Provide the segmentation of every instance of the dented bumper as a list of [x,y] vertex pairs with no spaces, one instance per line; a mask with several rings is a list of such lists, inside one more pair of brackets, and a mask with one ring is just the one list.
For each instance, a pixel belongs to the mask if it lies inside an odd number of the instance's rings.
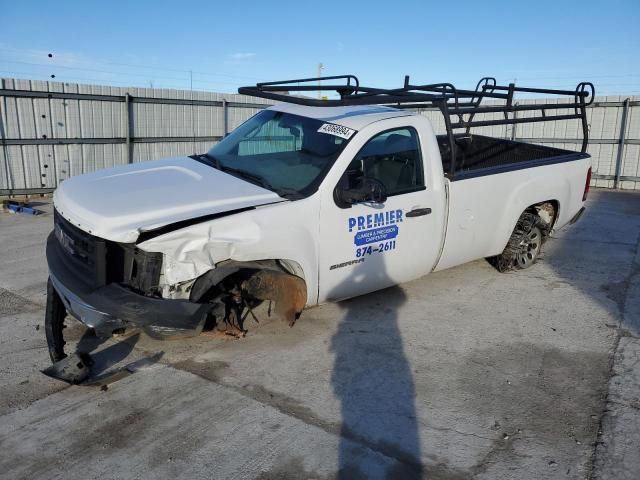
[[47,240],[47,259],[52,285],[60,297],[68,313],[83,323],[95,330],[98,335],[110,335],[114,330],[134,327],[143,329],[148,335],[158,339],[194,336],[201,332],[211,305],[194,303],[187,300],[164,299],[142,295],[114,283],[95,288],[82,281],[74,272],[73,267],[53,232]]

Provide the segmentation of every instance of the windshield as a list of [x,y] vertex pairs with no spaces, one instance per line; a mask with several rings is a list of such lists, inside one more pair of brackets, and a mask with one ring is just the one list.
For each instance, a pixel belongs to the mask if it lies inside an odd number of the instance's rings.
[[[217,168],[273,191],[284,197],[293,199],[306,197],[316,191],[320,183],[348,142],[346,138],[328,133],[324,133],[327,129],[322,121],[271,110],[263,110],[236,129],[216,145],[204,156],[210,165]],[[346,128],[350,132],[347,136],[351,137],[354,132]]]

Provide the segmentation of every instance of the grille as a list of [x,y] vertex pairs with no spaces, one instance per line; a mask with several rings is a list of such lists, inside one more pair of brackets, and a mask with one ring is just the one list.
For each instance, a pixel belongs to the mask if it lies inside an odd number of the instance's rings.
[[54,222],[55,234],[62,252],[68,260],[67,264],[73,270],[76,275],[82,279],[89,285],[96,286],[100,286],[105,284],[104,266],[105,262],[105,241],[99,238],[93,236],[73,225],[65,219],[56,211],[54,211]]
[[162,262],[162,254],[139,250],[134,244],[117,243],[96,237],[78,228],[62,217],[58,212],[54,210],[54,227],[60,250],[67,260],[67,264],[76,276],[89,286],[96,288],[111,283],[118,283],[142,294],[157,294]]

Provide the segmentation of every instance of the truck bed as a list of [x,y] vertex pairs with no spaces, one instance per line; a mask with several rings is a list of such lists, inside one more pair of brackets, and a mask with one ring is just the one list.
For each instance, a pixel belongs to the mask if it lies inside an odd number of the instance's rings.
[[[456,135],[456,151],[455,172],[449,174],[450,180],[456,180],[500,173],[539,166],[576,160],[588,157],[588,154],[550,147],[472,134]],[[447,135],[438,135],[437,139],[441,154],[444,171],[451,172],[451,158],[449,144]]]

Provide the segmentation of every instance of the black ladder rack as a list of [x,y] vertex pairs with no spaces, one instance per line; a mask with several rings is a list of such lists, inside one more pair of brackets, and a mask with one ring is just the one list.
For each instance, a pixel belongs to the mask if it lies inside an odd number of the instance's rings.
[[[409,76],[405,76],[403,88],[385,89],[362,86],[355,75],[341,75],[268,82],[239,88],[237,93],[278,101],[308,106],[326,107],[368,105],[386,105],[401,109],[437,108],[443,113],[452,159],[449,174],[455,173],[455,130],[464,129],[468,134],[471,128],[476,127],[577,119],[581,120],[583,133],[582,152],[586,152],[588,141],[588,128],[586,108],[593,103],[595,96],[595,86],[589,82],[580,82],[574,90],[564,90],[518,87],[511,83],[505,86],[498,85],[494,77],[484,77],[477,84],[474,90],[459,89],[450,83],[411,85]],[[515,93],[526,93],[570,97],[561,103],[541,103],[517,104],[513,102]],[[290,94],[315,91],[324,92],[337,92],[339,99],[318,99]],[[475,120],[476,114],[503,113],[503,119]],[[503,104],[481,105],[483,99],[502,100]],[[540,111],[539,115],[526,117],[518,116],[517,112]],[[570,113],[559,113],[560,109],[569,109]]]

